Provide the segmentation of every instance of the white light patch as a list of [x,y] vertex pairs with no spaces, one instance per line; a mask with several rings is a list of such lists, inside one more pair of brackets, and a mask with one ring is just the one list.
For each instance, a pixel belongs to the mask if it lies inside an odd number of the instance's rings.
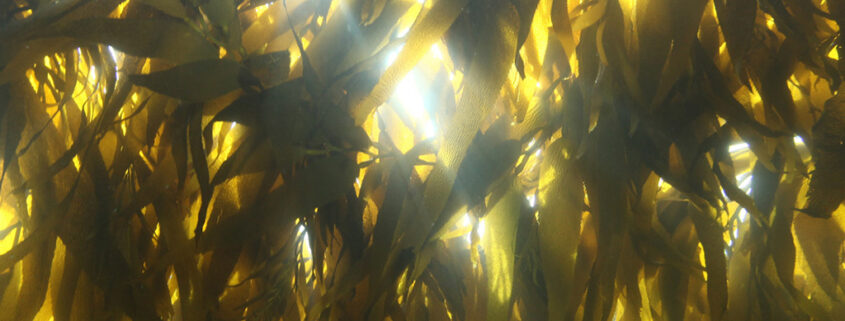
[[525,198],[528,200],[530,208],[534,208],[536,204],[536,195],[532,194],[530,195],[529,195]]
[[404,46],[404,44],[403,44],[394,49],[389,52],[387,57],[386,60],[386,66],[389,66],[393,64],[393,63],[396,59]]
[[746,210],[744,209],[740,209],[739,216],[739,221],[745,223],[748,218],[748,214]]
[[741,152],[739,151],[747,150],[749,147],[750,146],[746,143],[739,143],[737,144],[736,144],[729,146],[729,152],[732,153]]
[[431,48],[431,52],[437,59],[442,60],[443,58],[443,56],[439,46],[436,42],[435,44],[433,44]]
[[527,149],[528,149],[532,148],[535,143],[536,143],[536,139],[532,138],[532,139],[527,145]]
[[[107,46],[109,52],[111,57],[112,57],[113,61],[117,66],[118,63],[118,54],[119,52],[115,50],[112,46]],[[115,73],[115,78],[116,80],[120,80],[120,73],[116,72]]]
[[305,232],[303,236],[303,247],[301,251],[303,259],[307,260],[311,259],[312,255],[312,253],[310,245],[310,241],[308,232]]
[[485,220],[483,219],[479,221],[477,228],[478,237],[483,238],[486,230],[486,227]]
[[397,32],[396,37],[399,38],[405,37],[408,34],[410,27],[409,27],[402,29]]
[[415,120],[421,120],[427,116],[423,103],[423,98],[417,79],[417,71],[412,71],[399,83],[394,92],[393,98],[398,101],[402,108]]
[[461,218],[461,219],[459,222],[460,227],[466,227],[470,225],[471,224],[471,220],[468,212],[465,212]]
[[89,83],[93,85],[94,84],[96,84],[97,80],[97,71],[96,67],[92,65],[89,70],[89,74],[87,76]]
[[312,256],[312,251],[311,251],[309,234],[306,230],[304,224],[297,224],[297,236],[302,235],[302,242],[300,246],[300,252],[304,260],[310,260]]
[[117,53],[115,50],[112,46],[107,46],[109,52],[114,62],[118,62]]
[[744,180],[745,178],[751,174],[751,172],[749,171],[736,176],[736,180],[739,182],[745,181]]
[[[466,212],[465,212],[458,223],[460,228],[466,228],[470,226],[471,224],[471,219],[468,213]],[[464,237],[467,243],[471,243],[471,229]]]
[[796,145],[805,145],[805,143],[802,137],[796,135],[793,140]]
[[425,139],[431,138],[436,136],[437,132],[437,130],[433,122],[429,121],[424,125],[423,130],[423,134]]
[[745,191],[747,192],[745,193],[750,193],[750,188],[752,180],[752,175],[749,175],[742,180],[739,185],[739,188]]

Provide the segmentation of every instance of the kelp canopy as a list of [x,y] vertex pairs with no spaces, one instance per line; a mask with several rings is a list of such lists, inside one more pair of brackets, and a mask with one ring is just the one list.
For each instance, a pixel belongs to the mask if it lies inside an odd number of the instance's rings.
[[201,0],[4,0],[0,6],[0,188],[0,320],[837,320],[845,314],[845,209],[837,209],[845,198],[845,98],[838,95],[843,76],[845,3],[838,0]]

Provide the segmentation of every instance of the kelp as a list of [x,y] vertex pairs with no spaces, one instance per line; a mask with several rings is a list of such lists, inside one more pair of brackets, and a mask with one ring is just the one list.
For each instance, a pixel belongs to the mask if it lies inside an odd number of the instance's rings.
[[0,6],[0,320],[771,320],[835,320],[845,314],[845,216],[845,103],[839,91],[845,69],[840,25],[845,17],[841,1],[643,0],[122,0],[10,1]]

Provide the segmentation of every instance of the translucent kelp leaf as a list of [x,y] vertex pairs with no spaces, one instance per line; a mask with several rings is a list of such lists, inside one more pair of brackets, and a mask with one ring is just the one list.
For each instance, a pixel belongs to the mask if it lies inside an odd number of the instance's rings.
[[485,261],[487,269],[487,320],[510,320],[511,298],[513,286],[514,253],[516,230],[521,207],[524,200],[522,193],[511,187],[506,194],[497,202],[484,219],[486,228],[485,235],[482,239],[482,243],[485,250]]
[[539,202],[540,206],[538,220],[539,230],[540,252],[547,293],[550,302],[558,302],[558,304],[549,304],[547,309],[550,320],[574,318],[576,308],[571,306],[574,283],[574,272],[577,255],[584,195],[583,183],[578,176],[576,167],[563,148],[564,139],[557,139],[547,150],[541,168],[539,188],[540,192]]
[[445,205],[455,179],[453,173],[464,159],[466,151],[491,109],[497,93],[505,81],[509,67],[514,58],[516,48],[518,17],[515,9],[509,5],[489,5],[490,14],[484,21],[491,32],[484,34],[477,44],[477,54],[473,59],[465,79],[466,87],[457,106],[455,115],[445,127],[442,134],[449,139],[444,140],[437,155],[438,162],[427,179],[424,195],[425,204],[429,211],[439,215]]

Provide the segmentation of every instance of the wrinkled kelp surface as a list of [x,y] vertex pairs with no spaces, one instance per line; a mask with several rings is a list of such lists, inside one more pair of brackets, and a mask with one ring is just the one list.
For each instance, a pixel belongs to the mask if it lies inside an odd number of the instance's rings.
[[845,99],[839,95],[843,77],[845,5],[841,0],[258,0],[6,0],[0,6],[0,320],[837,320],[845,313],[845,139]]

